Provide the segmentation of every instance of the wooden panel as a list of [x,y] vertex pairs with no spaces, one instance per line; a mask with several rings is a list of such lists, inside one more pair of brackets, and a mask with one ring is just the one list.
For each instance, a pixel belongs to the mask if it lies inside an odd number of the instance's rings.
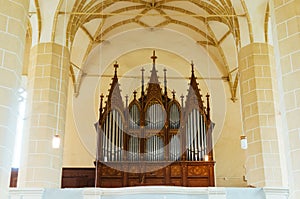
[[115,176],[113,177],[121,176],[122,174],[120,170],[118,169],[119,170],[107,166],[103,166],[102,169],[102,174],[100,175],[105,176]]
[[[125,167],[131,167],[138,171],[146,171],[151,169],[158,168],[157,170],[149,172],[139,173],[133,173],[121,171],[114,171],[113,172],[114,168],[109,168],[108,166],[101,163],[98,164],[98,178],[97,187],[113,187],[136,186],[165,185],[177,186],[200,187],[214,186],[214,162],[181,162],[179,161],[162,168],[162,165],[167,165],[162,162],[158,162],[150,164],[146,162],[126,162],[112,163],[109,165],[118,164],[122,165]],[[184,173],[182,168],[187,168],[186,175],[181,175]],[[167,171],[171,171],[171,176]],[[102,170],[105,173],[101,173]]]
[[156,178],[160,177],[164,177],[165,176],[164,173],[164,169],[158,169],[160,170],[153,171],[146,173],[146,178],[150,177],[148,178],[150,178],[155,176]]
[[102,179],[101,183],[101,187],[113,188],[114,187],[122,187],[122,182],[121,178],[105,178],[103,179]]
[[204,187],[208,186],[209,183],[207,178],[188,178],[188,187]]
[[189,165],[191,166],[188,166],[188,176],[208,176],[209,174],[208,168],[207,166],[203,166],[195,165],[197,166],[193,165]]
[[138,186],[140,184],[139,179],[130,179],[128,185],[129,186]]
[[173,184],[175,186],[182,186],[182,182],[181,178],[172,178],[171,180],[171,184]]
[[62,182],[61,187],[64,188],[71,188],[90,187],[94,187],[95,185],[95,168],[63,168],[62,173]]
[[180,165],[172,165],[171,168],[171,177],[180,177],[182,172],[182,169]]

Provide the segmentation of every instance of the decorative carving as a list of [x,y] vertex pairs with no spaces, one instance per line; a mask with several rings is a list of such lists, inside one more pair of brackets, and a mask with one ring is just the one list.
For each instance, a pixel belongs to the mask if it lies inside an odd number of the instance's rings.
[[181,175],[181,170],[182,168],[178,165],[174,165],[176,166],[171,166],[171,176],[174,177],[180,177]]
[[[119,67],[117,63],[114,64],[115,70],[105,107],[102,106],[103,96],[100,100],[99,129],[103,129],[99,133],[98,139],[97,170],[97,187],[113,187],[143,185],[169,185],[173,183],[182,186],[214,186],[214,164],[211,146],[211,133],[209,99],[207,94],[207,108],[205,108],[203,102],[194,73],[194,66],[192,63],[192,74],[190,80],[190,84],[184,108],[183,96],[181,99],[181,104],[176,100],[174,89],[171,97],[168,96],[167,89],[167,85],[166,68],[164,71],[164,94],[159,83],[155,66],[157,57],[153,50],[151,76],[146,90],[144,93],[144,69],[142,69],[142,89],[140,98],[135,90],[133,93],[134,98],[130,103],[127,96],[125,106],[122,100],[120,86],[118,82],[117,69]],[[206,163],[204,157],[210,157]],[[201,181],[203,177],[209,180]],[[199,184],[196,183],[199,178]]]
[[188,176],[208,176],[209,173],[207,167],[205,166],[188,166]]

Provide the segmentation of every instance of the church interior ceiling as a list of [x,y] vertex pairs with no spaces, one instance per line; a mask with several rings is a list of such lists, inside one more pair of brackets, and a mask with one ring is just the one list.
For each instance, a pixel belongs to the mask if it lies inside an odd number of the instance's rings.
[[[86,63],[92,51],[99,46],[109,45],[112,39],[117,36],[135,30],[143,30],[156,33],[155,32],[159,30],[168,30],[181,34],[193,41],[195,45],[199,46],[205,51],[207,56],[212,59],[218,70],[220,75],[216,78],[225,82],[229,87],[231,99],[235,102],[239,76],[238,71],[238,52],[244,43],[249,43],[254,41],[251,21],[251,17],[248,11],[249,4],[248,0],[188,0],[184,1],[174,0],[64,0],[56,0],[55,3],[42,0],[31,0],[29,16],[30,17],[29,34],[33,39],[32,43],[36,42],[40,42],[45,39],[42,33],[47,30],[50,32],[48,40],[55,42],[61,43],[69,48],[71,55],[71,64],[70,69],[74,87],[74,93],[78,95],[84,77],[89,76],[89,67]],[[263,10],[265,29],[267,29],[268,13],[268,4]],[[171,52],[175,48],[179,48],[175,43],[168,45],[168,49],[163,49]],[[267,5],[262,1],[255,6]],[[156,38],[160,41],[160,36],[157,32]],[[268,40],[267,35],[265,32],[265,40]]]

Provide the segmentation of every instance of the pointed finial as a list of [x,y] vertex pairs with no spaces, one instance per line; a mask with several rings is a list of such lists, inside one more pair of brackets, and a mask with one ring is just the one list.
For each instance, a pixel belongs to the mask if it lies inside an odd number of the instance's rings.
[[103,100],[104,96],[103,93],[101,93],[100,98],[100,106],[99,111],[100,115],[99,113],[101,119],[102,116],[103,106]]
[[183,109],[184,104],[183,103],[184,99],[184,95],[183,94],[180,96],[181,100],[181,105]]
[[207,109],[207,115],[209,119],[210,117],[210,108],[209,99],[210,95],[207,93],[206,97],[207,99],[207,107],[206,111]]
[[117,69],[119,66],[117,62],[117,60],[114,65],[115,71],[115,76],[117,76]]
[[142,74],[142,78],[141,83],[142,84],[141,95],[144,96],[144,73],[145,69],[143,67],[141,70]]
[[134,99],[136,99],[136,97],[137,91],[135,89],[133,93],[134,95]]
[[193,75],[194,73],[194,65],[193,61],[191,61],[192,73]]
[[173,99],[175,99],[175,97],[176,91],[174,90],[172,91]]
[[165,67],[163,71],[164,71],[164,93],[167,97],[167,79],[166,74],[167,70]]
[[149,83],[155,84],[159,84],[158,78],[157,76],[157,72],[155,66],[155,58],[156,60],[157,56],[155,56],[155,51],[153,51],[153,56],[151,57],[153,60],[152,68],[151,73],[151,75]]
[[156,62],[154,61],[158,58],[157,57],[155,54],[155,50],[153,50],[153,56],[152,54],[151,58],[153,61],[154,64]]

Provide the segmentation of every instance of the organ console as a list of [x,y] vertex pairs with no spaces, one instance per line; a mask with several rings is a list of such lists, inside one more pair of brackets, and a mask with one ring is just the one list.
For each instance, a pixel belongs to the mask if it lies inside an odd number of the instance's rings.
[[172,92],[172,97],[168,97],[166,70],[164,70],[164,91],[160,86],[157,75],[156,66],[156,58],[154,50],[151,58],[153,61],[150,79],[146,90],[144,90],[144,69],[142,69],[141,92],[139,98],[135,90],[133,94],[133,99],[128,105],[128,95],[124,104],[121,96],[117,73],[118,63],[114,64],[115,70],[105,107],[103,107],[103,103],[104,95],[100,96],[99,120],[96,124],[97,134],[96,178],[96,187],[117,187],[159,185],[190,186],[214,186],[214,167],[212,141],[212,134],[213,124],[210,119],[210,115],[209,94],[206,95],[206,108],[202,97],[194,72],[194,66],[192,62],[192,68],[189,87],[184,105],[183,95],[181,98],[181,105],[175,98],[175,91]]

